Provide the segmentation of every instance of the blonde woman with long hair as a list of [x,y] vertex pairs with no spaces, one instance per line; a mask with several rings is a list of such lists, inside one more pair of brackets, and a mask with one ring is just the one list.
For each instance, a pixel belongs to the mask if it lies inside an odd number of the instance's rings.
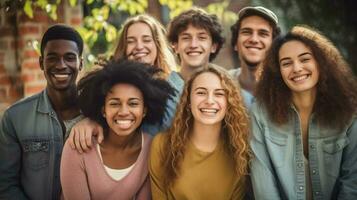
[[215,199],[242,199],[246,198],[248,165],[250,157],[248,142],[249,131],[247,114],[238,88],[225,72],[218,68],[210,66],[193,75],[186,85],[171,128],[165,133],[158,134],[154,139],[152,145],[149,166],[153,199],[200,199],[204,200]]

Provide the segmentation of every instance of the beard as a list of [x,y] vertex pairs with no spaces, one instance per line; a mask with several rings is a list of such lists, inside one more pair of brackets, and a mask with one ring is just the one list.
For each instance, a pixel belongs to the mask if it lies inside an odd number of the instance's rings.
[[247,66],[249,71],[250,70],[256,70],[261,63],[262,62],[251,62],[246,59],[247,58],[242,58],[243,64],[244,62]]

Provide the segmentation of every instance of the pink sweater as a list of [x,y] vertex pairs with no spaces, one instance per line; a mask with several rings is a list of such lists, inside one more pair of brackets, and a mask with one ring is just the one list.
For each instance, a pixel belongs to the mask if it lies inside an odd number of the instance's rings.
[[144,134],[144,144],[142,149],[132,170],[124,177],[118,181],[115,180],[110,177],[105,170],[100,158],[96,147],[98,144],[94,142],[94,146],[86,153],[79,154],[76,150],[73,150],[67,142],[64,146],[61,163],[61,182],[64,199],[69,200],[89,199],[108,200],[114,199],[119,200],[127,200],[135,198],[137,200],[142,200],[151,199],[150,186],[150,182],[148,174],[148,156],[151,143],[151,136]]

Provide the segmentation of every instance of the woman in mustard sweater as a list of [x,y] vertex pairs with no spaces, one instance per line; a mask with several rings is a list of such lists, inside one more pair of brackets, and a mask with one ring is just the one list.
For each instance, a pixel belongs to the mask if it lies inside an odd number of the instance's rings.
[[166,133],[160,133],[154,138],[151,149],[149,167],[153,199],[200,199],[204,200],[231,199],[244,199],[246,195],[247,177],[249,157],[248,138],[248,119],[239,90],[225,72],[220,69],[211,66],[193,75],[186,85],[172,126]]

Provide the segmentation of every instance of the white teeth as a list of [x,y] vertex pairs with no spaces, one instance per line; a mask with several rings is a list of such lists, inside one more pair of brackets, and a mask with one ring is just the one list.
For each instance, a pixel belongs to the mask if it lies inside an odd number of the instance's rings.
[[57,78],[66,78],[70,75],[66,74],[55,74],[53,75]]
[[129,124],[133,121],[131,120],[115,120],[115,123],[121,125]]
[[147,55],[149,53],[139,52],[137,53],[135,53],[134,56],[137,57],[142,57]]
[[212,113],[216,113],[219,111],[216,109],[200,109],[201,112]]
[[295,82],[300,81],[306,79],[308,76],[309,75],[304,75],[296,77],[295,78],[294,76],[293,81],[297,81]]
[[187,55],[194,56],[202,54],[199,52],[190,52],[186,54],[189,54]]

